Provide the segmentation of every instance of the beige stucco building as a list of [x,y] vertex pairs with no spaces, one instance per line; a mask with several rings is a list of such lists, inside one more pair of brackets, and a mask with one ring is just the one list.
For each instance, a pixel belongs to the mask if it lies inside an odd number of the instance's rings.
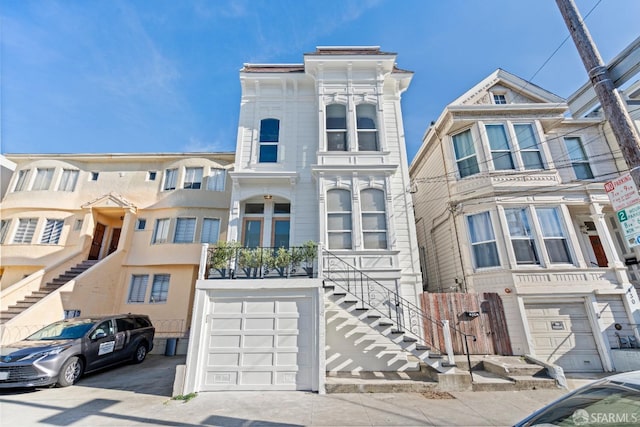
[[6,155],[16,166],[1,205],[1,299],[3,342],[17,339],[37,327],[65,317],[97,315],[124,312],[148,314],[156,326],[158,336],[184,336],[188,328],[202,243],[213,243],[226,239],[231,185],[227,177],[235,159],[233,153],[178,153],[174,154],[72,154]]

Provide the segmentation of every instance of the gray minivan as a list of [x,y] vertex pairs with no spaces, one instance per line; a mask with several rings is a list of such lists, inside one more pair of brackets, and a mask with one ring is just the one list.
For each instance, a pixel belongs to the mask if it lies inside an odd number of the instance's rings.
[[4,346],[0,350],[0,388],[17,387],[35,387],[53,385],[64,387],[75,384],[83,374],[127,361],[140,364],[152,349],[155,330],[148,316],[144,315],[123,314],[96,318],[75,318],[63,320],[47,326],[19,342]]

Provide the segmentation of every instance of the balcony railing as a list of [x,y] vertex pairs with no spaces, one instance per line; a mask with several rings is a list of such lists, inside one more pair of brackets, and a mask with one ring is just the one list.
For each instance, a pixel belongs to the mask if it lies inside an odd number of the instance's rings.
[[204,274],[204,279],[252,279],[275,278],[304,277],[317,277],[317,262],[318,250],[316,244],[311,242],[301,246],[286,248],[265,247],[247,248],[231,243],[225,243],[212,247],[207,248],[206,257],[206,268]]

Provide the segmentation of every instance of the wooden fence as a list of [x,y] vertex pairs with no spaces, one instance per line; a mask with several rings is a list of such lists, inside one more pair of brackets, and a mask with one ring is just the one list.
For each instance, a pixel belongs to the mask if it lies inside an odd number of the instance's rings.
[[[458,330],[475,337],[468,336],[467,341],[470,354],[484,354],[513,355],[502,301],[498,293],[486,293],[482,295],[473,293],[422,293],[422,307],[427,316],[435,320],[449,320],[452,327],[452,339],[455,354],[465,354],[465,337]],[[425,321],[424,327],[427,341],[437,343],[439,348],[444,348],[444,339],[440,330],[431,322]]]

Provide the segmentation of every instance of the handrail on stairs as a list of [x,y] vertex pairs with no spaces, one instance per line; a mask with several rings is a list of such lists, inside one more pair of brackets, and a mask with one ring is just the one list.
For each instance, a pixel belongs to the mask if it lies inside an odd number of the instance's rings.
[[[450,325],[449,321],[436,320],[427,315],[422,309],[399,295],[397,290],[390,289],[330,251],[323,248],[322,252],[326,262],[326,266],[323,270],[324,277],[356,298],[363,309],[371,309],[388,318],[395,321],[398,331],[403,332],[408,331],[419,343],[438,350],[442,354],[446,353],[449,365],[455,365],[451,333],[452,329],[464,337],[467,360],[471,369],[467,338],[471,337],[475,341],[476,337]],[[445,341],[445,352],[435,342],[429,342],[425,339],[423,331],[424,321],[431,323],[441,330]],[[408,323],[409,328],[405,328]]]

